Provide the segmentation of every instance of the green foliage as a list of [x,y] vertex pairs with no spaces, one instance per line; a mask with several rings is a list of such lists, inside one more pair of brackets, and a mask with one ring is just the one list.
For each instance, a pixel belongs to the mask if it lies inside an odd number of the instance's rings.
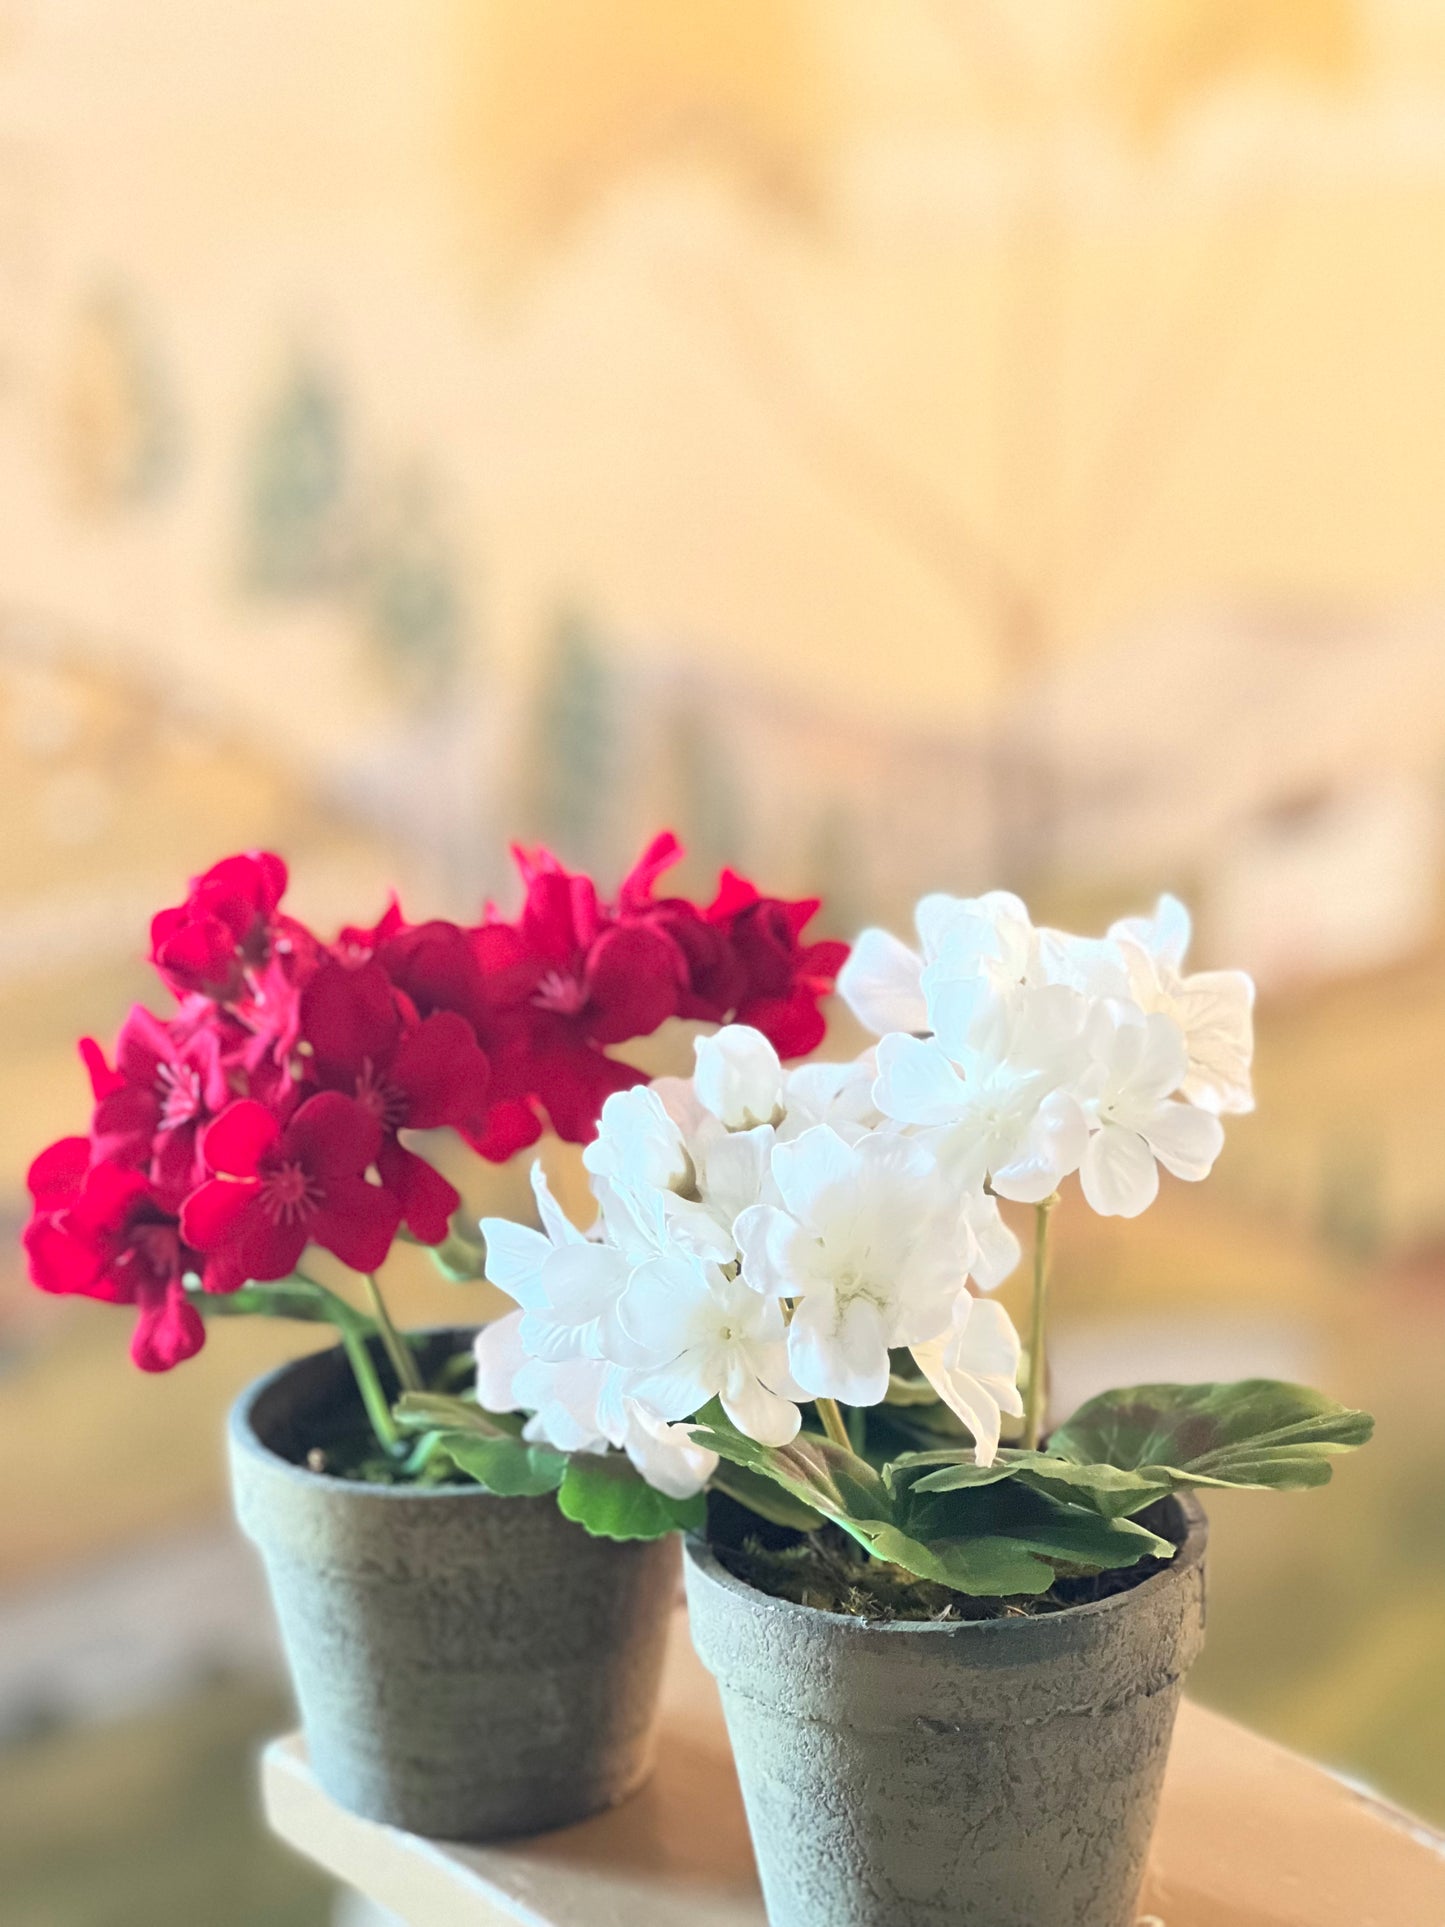
[[695,1439],[733,1464],[775,1481],[785,1492],[841,1528],[877,1558],[956,1591],[988,1597],[1036,1595],[1049,1589],[1060,1576],[1096,1572],[1132,1565],[1145,1556],[1168,1556],[1169,1543],[1130,1521],[1105,1518],[1086,1508],[1066,1505],[1008,1478],[944,1493],[915,1493],[908,1478],[895,1479],[830,1441],[805,1432],[782,1449],[759,1446],[718,1417],[694,1431]]
[[961,1593],[995,1596],[1038,1594],[1063,1575],[1095,1574],[1171,1553],[1171,1544],[1135,1523],[1134,1516],[1168,1493],[1199,1487],[1307,1487],[1329,1480],[1332,1456],[1366,1442],[1373,1426],[1370,1418],[1299,1386],[1258,1379],[1229,1385],[1145,1386],[1107,1393],[1085,1405],[1042,1451],[1003,1448],[989,1467],[976,1465],[971,1446],[953,1443],[899,1455],[880,1467],[809,1432],[776,1450],[744,1438],[712,1407],[694,1436],[734,1467],[774,1482],[789,1498],[838,1526],[877,1558]]
[[412,1393],[397,1401],[396,1420],[406,1429],[421,1433],[416,1457],[428,1466],[442,1453],[461,1471],[500,1497],[540,1496],[555,1491],[561,1512],[593,1535],[621,1540],[656,1538],[676,1530],[700,1530],[705,1520],[705,1498],[700,1494],[686,1501],[673,1500],[647,1484],[623,1454],[568,1454],[522,1439],[519,1415],[485,1413],[471,1400],[432,1393]]
[[903,1456],[888,1469],[890,1478],[916,1494],[949,1492],[1014,1480],[1060,1501],[1086,1506],[1107,1518],[1128,1518],[1167,1493],[1201,1487],[1300,1488],[1323,1484],[1331,1477],[1330,1457],[1366,1442],[1374,1424],[1367,1414],[1342,1407],[1308,1389],[1276,1381],[1254,1380],[1224,1385],[1155,1385],[1110,1391],[1089,1402],[1050,1439],[1048,1451],[1002,1450],[990,1468],[977,1467],[969,1453],[946,1447]]
[[703,1493],[685,1500],[671,1499],[647,1483],[624,1455],[579,1453],[568,1457],[557,1498],[563,1514],[593,1535],[617,1540],[654,1539],[676,1530],[699,1531],[705,1522],[706,1504]]

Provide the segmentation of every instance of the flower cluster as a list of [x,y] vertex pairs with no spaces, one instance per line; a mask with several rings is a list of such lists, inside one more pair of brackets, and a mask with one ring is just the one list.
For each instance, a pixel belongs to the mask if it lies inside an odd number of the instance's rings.
[[649,1481],[676,1498],[700,1489],[716,1461],[692,1442],[686,1423],[715,1398],[738,1430],[766,1445],[785,1445],[799,1433],[802,1402],[824,1398],[876,1405],[889,1389],[891,1348],[910,1347],[918,1368],[973,1433],[985,1461],[997,1446],[1002,1412],[1018,1413],[1018,1339],[1003,1309],[968,1292],[968,1269],[995,1283],[1018,1255],[991,1199],[964,1196],[929,1144],[900,1132],[876,1111],[871,1057],[846,1065],[808,1065],[787,1073],[765,1035],[735,1025],[697,1041],[697,1073],[608,1099],[596,1138],[584,1154],[601,1215],[586,1237],[563,1216],[534,1171],[543,1230],[484,1219],[488,1277],[520,1305],[477,1338],[478,1402],[491,1411],[528,1411],[527,1436],[569,1451],[622,1447]]
[[865,932],[839,976],[839,991],[881,1041],[854,1063],[784,1070],[766,1036],[739,1024],[698,1040],[695,1078],[610,1096],[585,1154],[600,1217],[586,1237],[565,1220],[536,1175],[542,1231],[486,1219],[487,1275],[520,1306],[478,1337],[478,1401],[490,1411],[527,1411],[527,1436],[566,1451],[623,1448],[650,1481],[678,1498],[700,1487],[713,1468],[687,1424],[716,1399],[734,1428],[762,1446],[786,1446],[798,1433],[807,1400],[871,1407],[887,1398],[899,1348],[971,1433],[980,1464],[995,1457],[1003,1415],[1021,1416],[1018,1335],[1000,1306],[983,1297],[1018,1264],[1020,1244],[999,1213],[1000,1198],[1043,1206],[1073,1172],[1096,1212],[1135,1216],[1158,1194],[1159,1165],[1185,1180],[1205,1177],[1223,1145],[1222,1113],[1249,1110],[1253,985],[1241,973],[1184,974],[1189,918],[1173,899],[1093,940],[1034,926],[1019,898],[995,892],[977,899],[925,898],[917,912],[921,955],[882,931]]
[[479,924],[407,923],[396,901],[372,928],[349,927],[328,945],[282,909],[287,868],[270,853],[232,856],[193,881],[184,902],[153,919],[151,960],[176,1002],[168,1017],[133,1008],[110,1060],[92,1039],[81,1044],[96,1099],[89,1134],[53,1144],[31,1167],[34,1213],[25,1235],[32,1279],[43,1289],[134,1305],[138,1316],[132,1356],[145,1369],[166,1369],[198,1350],[204,1330],[187,1282],[216,1293],[287,1276],[312,1242],[363,1273],[378,1269],[400,1228],[422,1244],[443,1242],[460,1195],[408,1141],[408,1132],[450,1127],[481,1155],[499,1162],[537,1139],[546,1123],[572,1142],[590,1138],[605,1100],[646,1080],[609,1050],[677,1015],[716,1023],[744,1014],[791,1056],[814,1048],[824,1029],[818,1006],[847,954],[842,944],[802,941],[817,901],[782,902],[726,871],[713,904],[657,895],[658,879],[683,853],[670,833],[650,844],[611,902],[545,851],[516,852],[525,900],[512,919],[488,905]]
[[976,899],[928,896],[917,907],[918,953],[880,929],[863,932],[839,980],[839,990],[862,1023],[880,1035],[875,1103],[887,1118],[929,1135],[967,1190],[984,1185],[1001,1198],[1039,1203],[1077,1170],[1086,1201],[1101,1215],[1136,1216],[1158,1195],[1158,1165],[1184,1180],[1205,1178],[1224,1144],[1220,1116],[1250,1111],[1253,984],[1242,971],[1183,973],[1191,923],[1182,904],[1162,897],[1153,917],[1118,921],[1103,940],[1034,927],[1021,900],[997,891]]

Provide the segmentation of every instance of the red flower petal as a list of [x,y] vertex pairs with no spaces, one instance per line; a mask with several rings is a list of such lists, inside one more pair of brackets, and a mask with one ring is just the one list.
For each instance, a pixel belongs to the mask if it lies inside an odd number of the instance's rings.
[[618,1043],[650,1034],[668,1017],[676,1013],[685,967],[681,952],[663,933],[643,925],[620,925],[606,930],[592,947],[587,959],[586,976],[587,1006],[585,1016],[586,1032],[597,1044]]
[[39,1153],[30,1166],[27,1177],[28,1187],[39,1205],[51,1208],[68,1201],[79,1191],[90,1163],[90,1147],[87,1137],[71,1136],[57,1141]]
[[378,1158],[378,1167],[386,1187],[397,1199],[403,1221],[414,1236],[426,1244],[439,1244],[449,1235],[451,1215],[461,1206],[461,1195],[433,1166],[416,1153],[393,1138],[384,1143]]
[[328,1179],[324,1206],[310,1219],[307,1227],[311,1240],[331,1251],[349,1267],[360,1272],[374,1272],[384,1263],[400,1222],[400,1205],[393,1192],[360,1178],[336,1177]]
[[735,1021],[757,1029],[772,1042],[780,1057],[785,1059],[805,1056],[819,1046],[826,1032],[826,1022],[814,1001],[813,993],[802,985],[785,997],[763,997],[746,999],[738,1008]]
[[519,1151],[535,1143],[542,1135],[542,1120],[525,1100],[509,1098],[492,1104],[480,1121],[460,1127],[465,1140],[479,1155],[494,1163],[506,1162]]
[[296,1160],[317,1177],[328,1180],[358,1176],[374,1162],[381,1143],[382,1129],[375,1115],[353,1099],[330,1091],[317,1094],[303,1103],[287,1125],[277,1150],[279,1156]]
[[639,914],[653,906],[653,890],[658,877],[681,860],[684,850],[675,834],[668,829],[659,833],[647,846],[620,885],[617,899],[619,910],[625,915]]
[[410,1128],[425,1129],[461,1124],[483,1111],[491,1073],[489,1061],[477,1045],[470,1024],[455,1012],[439,1012],[427,1018],[398,1047],[388,1067],[388,1081],[407,1097],[406,1123]]
[[187,1299],[177,1278],[142,1298],[131,1345],[131,1358],[140,1369],[150,1372],[166,1371],[198,1352],[205,1341],[204,1322],[195,1307]]
[[254,1100],[240,1099],[228,1106],[203,1132],[201,1150],[207,1167],[212,1171],[239,1178],[256,1176],[262,1162],[280,1137],[280,1125],[270,1110]]
[[183,1201],[180,1214],[182,1235],[186,1243],[202,1253],[214,1251],[239,1237],[261,1189],[260,1179],[213,1178],[202,1184]]
[[373,960],[353,969],[334,961],[323,965],[307,984],[301,996],[300,1034],[312,1047],[323,1076],[338,1069],[355,1073],[366,1059],[378,1066],[387,1062],[400,1037],[401,1023],[391,982],[382,967]]

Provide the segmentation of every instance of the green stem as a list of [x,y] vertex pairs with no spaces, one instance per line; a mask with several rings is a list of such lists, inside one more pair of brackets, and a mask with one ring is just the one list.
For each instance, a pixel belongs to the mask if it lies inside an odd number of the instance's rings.
[[402,1391],[422,1391],[424,1386],[413,1356],[392,1322],[375,1275],[367,1272],[364,1276],[377,1327]]
[[837,1402],[832,1398],[820,1398],[815,1399],[815,1406],[826,1434],[832,1442],[851,1453],[853,1449],[852,1442]]
[[208,1316],[262,1315],[289,1318],[304,1322],[326,1322],[336,1329],[346,1352],[370,1425],[382,1449],[392,1455],[401,1449],[400,1437],[367,1342],[376,1329],[371,1319],[321,1283],[298,1271],[275,1283],[249,1283],[233,1293],[217,1294],[195,1291],[187,1293],[191,1303]]
[[1024,1448],[1037,1451],[1042,1434],[1047,1392],[1046,1327],[1050,1215],[1060,1199],[1055,1192],[1035,1206],[1032,1309],[1028,1348],[1028,1375],[1025,1399]]
[[383,1450],[390,1455],[398,1454],[403,1446],[368,1345],[352,1325],[342,1325],[339,1330],[372,1429]]

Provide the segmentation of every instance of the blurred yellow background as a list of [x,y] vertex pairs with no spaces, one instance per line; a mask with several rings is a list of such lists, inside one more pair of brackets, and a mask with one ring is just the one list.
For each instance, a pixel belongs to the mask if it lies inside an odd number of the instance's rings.
[[[609,878],[664,821],[690,844],[694,885],[729,860],[778,890],[820,890],[832,933],[905,917],[923,889],[1022,888],[1040,914],[1093,926],[1172,887],[1197,909],[1200,958],[1258,974],[1259,1114],[1235,1127],[1216,1177],[1125,1226],[1066,1209],[1059,1231],[1059,1403],[1132,1376],[1296,1375],[1379,1412],[1379,1442],[1324,1494],[1219,1503],[1202,1696],[1438,1818],[1445,1806],[1445,634],[1445,13],[1419,0],[548,0],[5,1],[0,7],[0,725],[7,779],[0,867],[0,1208],[18,1233],[28,1157],[86,1115],[75,1035],[111,1035],[138,995],[147,916],[220,854],[266,844],[292,860],[297,909],[323,926],[372,913],[395,882],[412,913],[466,913],[507,888],[506,841],[536,835]],[[30,1293],[10,1234],[0,1284],[0,1401],[9,1472],[0,1559],[0,1890],[16,1927],[323,1920],[328,1898],[259,1836],[247,1748],[284,1718],[259,1585],[227,1531],[219,1436],[227,1397],[297,1336],[235,1323],[164,1381],[130,1370],[125,1318]],[[410,1318],[472,1319],[484,1301],[403,1264],[397,1294]],[[518,1198],[519,1172],[465,1175],[476,1205]]]

